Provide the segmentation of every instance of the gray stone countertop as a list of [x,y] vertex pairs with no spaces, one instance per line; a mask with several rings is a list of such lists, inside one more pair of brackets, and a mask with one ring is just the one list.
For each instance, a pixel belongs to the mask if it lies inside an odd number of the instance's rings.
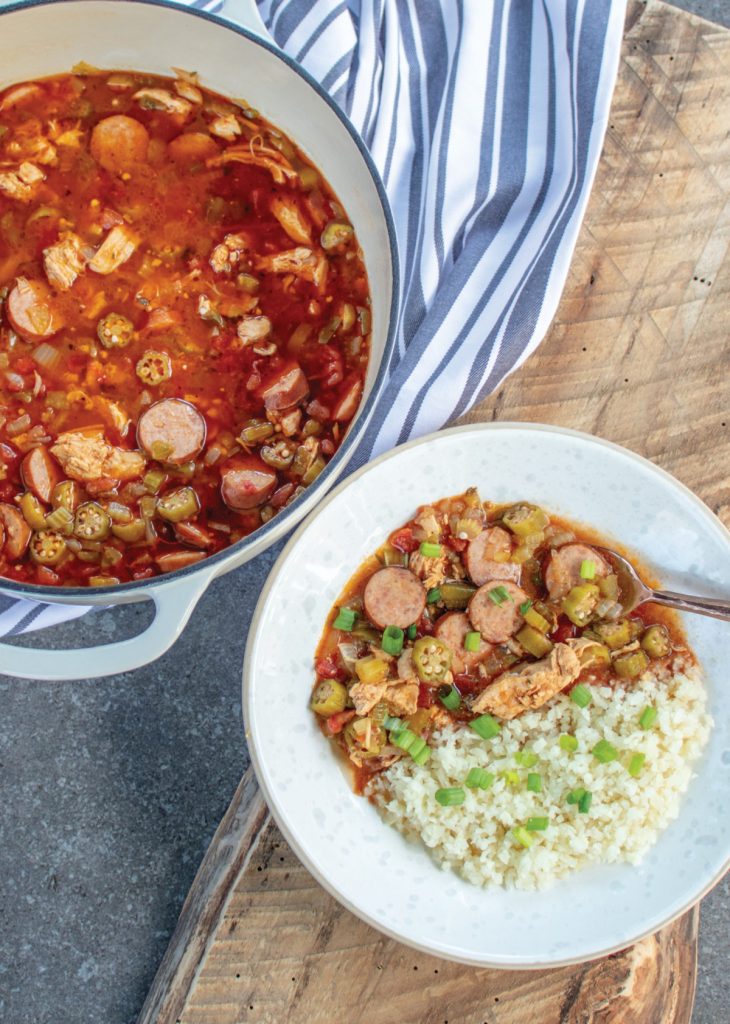
[[[241,722],[241,669],[247,632],[257,597],[280,546],[214,583],[200,603],[181,639],[161,660],[134,673],[73,683],[43,683],[0,677],[0,1024],[133,1024],[158,965],[197,867],[248,762]],[[728,969],[728,936],[730,932],[730,879],[728,875],[702,903],[698,984],[692,1024],[720,1024],[730,1020],[730,973]],[[116,640],[138,633],[151,616],[148,604],[139,604],[96,615],[34,635],[26,642],[41,647],[71,647]],[[679,6],[730,27],[730,0],[680,0]]]

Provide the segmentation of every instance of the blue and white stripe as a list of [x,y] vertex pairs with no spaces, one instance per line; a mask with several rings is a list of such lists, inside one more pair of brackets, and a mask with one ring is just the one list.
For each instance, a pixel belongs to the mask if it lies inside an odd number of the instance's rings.
[[[538,346],[556,310],[599,158],[618,63],[625,11],[624,0],[417,0],[258,0],[259,12],[277,44],[321,82],[347,114],[364,139],[382,176],[393,210],[402,264],[402,312],[389,380],[367,432],[351,462],[352,469],[393,445],[448,424],[493,390]],[[0,600],[0,634],[36,628],[84,611]],[[244,0],[193,0],[192,5],[236,20]]]

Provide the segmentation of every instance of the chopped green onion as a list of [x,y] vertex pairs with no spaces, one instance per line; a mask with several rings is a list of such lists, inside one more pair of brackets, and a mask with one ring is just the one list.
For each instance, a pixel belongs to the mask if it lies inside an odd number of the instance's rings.
[[538,773],[528,773],[527,780],[527,790],[531,792],[540,793],[542,790],[542,776]]
[[525,827],[528,832],[535,831],[543,831],[547,829],[549,824],[549,817],[532,817],[527,820]]
[[590,810],[592,799],[592,793],[589,791],[585,791],[578,802],[579,813],[584,814]]
[[414,759],[421,755],[423,751],[427,748],[427,742],[421,737],[416,735],[416,740],[410,746],[408,752]]
[[500,733],[501,727],[497,721],[489,714],[484,714],[469,722],[469,727],[483,739],[487,740],[493,738]]
[[582,684],[577,684],[570,693],[571,700],[581,708],[585,708],[592,702],[592,694],[589,688]]
[[471,631],[466,633],[464,640],[464,649],[469,652],[478,652],[481,641],[481,633],[477,631]]
[[582,579],[590,580],[594,579],[596,572],[596,563],[592,560],[583,560],[580,569],[580,575]]
[[608,763],[617,759],[619,753],[614,746],[605,739],[600,739],[595,745],[592,750],[593,755],[600,763]]
[[529,834],[525,827],[521,826],[512,829],[512,835],[521,846],[528,848],[532,845],[533,839]]
[[340,608],[333,624],[333,628],[343,631],[351,632],[357,617],[356,612],[348,608]]
[[452,685],[442,689],[439,693],[439,699],[446,708],[453,711],[458,709],[461,704],[461,697],[459,691],[455,686]]
[[520,777],[517,771],[509,769],[505,769],[500,772],[500,777],[504,778],[508,785],[514,786],[518,785],[520,781]]
[[645,760],[645,753],[633,753],[628,764],[627,769],[630,775],[635,778],[638,777],[642,770]]
[[406,631],[406,635],[409,640],[415,640],[417,636],[417,628],[416,624],[411,624]]
[[437,558],[441,556],[443,550],[441,544],[429,542],[422,542],[420,546],[420,554],[425,558]]
[[494,774],[478,766],[474,766],[470,770],[465,780],[465,785],[470,788],[479,788],[486,791],[493,783],[495,778]]
[[426,598],[427,603],[431,604],[435,603],[439,601],[441,597],[441,591],[439,587],[435,587],[430,589],[427,593]]
[[520,613],[524,616],[531,608],[533,603],[531,599],[528,599],[519,606]]
[[412,746],[418,741],[419,737],[408,728],[404,728],[391,735],[391,739],[394,745],[407,752],[409,752]]
[[400,731],[403,727],[403,721],[399,718],[386,715],[383,720],[382,725],[387,730]]
[[569,792],[567,798],[567,803],[572,805],[575,804],[579,804],[581,800],[586,793],[586,789],[579,787]]
[[489,598],[497,605],[503,604],[506,600],[511,599],[508,591],[502,584],[489,591],[488,594]]
[[465,799],[465,793],[463,788],[459,787],[441,788],[436,791],[435,798],[440,805],[445,807],[450,806],[456,806],[462,804]]
[[421,751],[415,754],[411,751],[411,756],[413,760],[417,765],[422,766],[427,762],[431,755],[431,748],[426,743]]
[[387,626],[383,633],[381,647],[388,654],[395,656],[399,655],[402,651],[404,639],[404,634],[403,630],[396,626]]
[[656,709],[652,706],[648,706],[643,709],[639,718],[639,725],[643,730],[647,730],[651,728],[656,720],[658,713]]
[[525,749],[516,753],[514,758],[517,764],[525,768],[529,768],[535,765],[538,760],[538,756],[532,751]]
[[578,747],[578,742],[575,736],[568,734],[561,734],[559,738],[559,745],[562,750],[570,753],[574,752]]

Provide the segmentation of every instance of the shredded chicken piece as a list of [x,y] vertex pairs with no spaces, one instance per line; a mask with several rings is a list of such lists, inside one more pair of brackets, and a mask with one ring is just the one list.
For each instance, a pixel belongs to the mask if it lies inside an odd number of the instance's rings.
[[[287,179],[297,179],[297,173],[285,159],[279,151],[262,146],[256,146],[248,142],[227,148],[219,155],[208,160],[207,165],[212,166],[234,162],[238,162],[249,165],[259,166],[269,171],[275,183],[284,184]],[[213,133],[213,124],[208,127]]]
[[110,274],[125,262],[132,256],[139,244],[139,239],[127,225],[120,225],[112,228],[106,238],[88,264],[89,268],[97,273],[105,275]]
[[191,102],[164,89],[154,88],[142,88],[133,94],[133,99],[137,100],[141,106],[147,109],[158,110],[177,115],[188,116],[192,109]]
[[58,241],[43,251],[44,267],[49,283],[64,291],[69,289],[84,269],[87,261],[82,251],[83,242],[74,232],[66,232],[61,234]]
[[105,477],[122,480],[136,479],[143,474],[146,464],[145,459],[141,452],[125,450],[112,446],[105,438],[103,429],[99,427],[61,433],[51,448],[51,452],[61,465],[66,476],[79,481],[90,481]]
[[179,96],[193,104],[201,104],[203,101],[203,95],[199,88],[188,81],[179,78],[174,84],[174,87]]
[[99,411],[114,427],[122,437],[126,437],[131,423],[130,417],[120,404],[102,396],[94,396],[94,404]]
[[243,132],[235,115],[231,113],[230,114],[220,115],[213,119],[208,126],[210,133],[227,141],[232,141]]
[[390,714],[397,716],[409,716],[416,712],[418,704],[419,684],[413,680],[394,684],[388,685],[383,698]]
[[226,235],[223,240],[212,251],[209,262],[212,269],[217,273],[230,273],[249,247],[250,243],[248,237],[240,233]]
[[271,200],[271,211],[279,222],[284,230],[295,242],[308,246],[312,244],[311,230],[308,222],[296,202],[286,198],[277,196]]
[[388,684],[384,682],[380,683],[370,683],[358,682],[352,686],[349,692],[351,698],[354,704],[357,714],[363,716],[368,714],[381,700],[384,696],[388,688]]
[[27,134],[13,140],[6,146],[6,152],[10,157],[30,160],[43,165],[51,166],[57,164],[57,152],[55,146],[39,132],[34,134]]
[[11,198],[24,202],[29,202],[35,197],[36,187],[45,177],[42,171],[30,162],[23,161],[17,170],[9,171],[0,171],[0,190]]
[[306,247],[298,247],[292,250],[286,250],[273,255],[259,257],[255,269],[277,273],[290,273],[313,282],[321,292],[326,282],[328,268],[328,263],[323,253],[314,251]]
[[447,558],[444,554],[436,557],[425,557],[417,550],[410,555],[408,566],[410,570],[424,582],[424,586],[428,589],[439,586],[447,579]]
[[402,652],[398,659],[397,666],[397,670],[399,678],[404,681],[416,679],[416,672],[413,663],[413,652],[411,647],[406,647]]
[[502,719],[510,720],[528,710],[540,707],[577,678],[581,670],[581,664],[575,651],[565,643],[557,643],[548,656],[536,662],[524,665],[516,671],[511,670],[501,675],[481,693],[472,706],[472,711],[479,714],[488,712]]
[[237,328],[237,335],[245,345],[260,341],[266,338],[270,335],[272,328],[271,320],[267,317],[262,315],[260,316],[244,316],[238,321]]

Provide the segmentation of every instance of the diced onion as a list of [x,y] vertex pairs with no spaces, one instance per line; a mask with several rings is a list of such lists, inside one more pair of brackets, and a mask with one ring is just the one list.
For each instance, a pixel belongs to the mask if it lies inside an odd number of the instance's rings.
[[15,420],[8,424],[6,428],[7,435],[11,437],[17,436],[27,430],[31,424],[31,417],[27,414],[23,414]]

